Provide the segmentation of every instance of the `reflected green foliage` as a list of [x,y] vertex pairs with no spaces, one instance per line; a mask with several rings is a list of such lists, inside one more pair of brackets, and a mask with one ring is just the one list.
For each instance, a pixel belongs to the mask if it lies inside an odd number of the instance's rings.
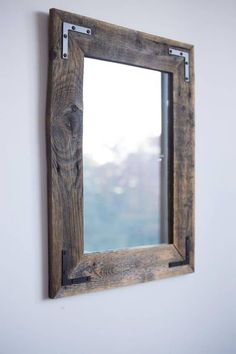
[[157,153],[141,151],[135,153],[131,153],[119,163],[110,162],[102,165],[97,164],[86,156],[84,158],[84,218],[85,252],[100,251],[124,248],[145,245],[151,245],[160,243],[160,163],[157,157]]

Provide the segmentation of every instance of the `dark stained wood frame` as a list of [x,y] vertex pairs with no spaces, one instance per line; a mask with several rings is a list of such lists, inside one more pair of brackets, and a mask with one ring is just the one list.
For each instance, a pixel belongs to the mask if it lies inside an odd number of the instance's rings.
[[[132,284],[193,272],[194,268],[194,81],[193,46],[179,42],[132,30],[55,9],[50,9],[48,90],[46,127],[47,137],[48,185],[49,245],[49,253],[50,297],[53,298]],[[83,179],[82,152],[83,106],[83,61],[85,56],[105,60],[171,73],[172,81],[172,139],[172,192],[171,205],[172,219],[171,228],[174,243],[162,245],[100,253],[83,254]],[[64,22],[91,28],[92,32],[90,36],[69,31],[69,59],[62,59],[62,26]],[[185,81],[184,63],[183,58],[169,55],[169,47],[189,52],[190,82]],[[66,251],[67,259],[67,273],[63,275],[62,250]],[[80,277],[90,280],[77,284],[73,284],[73,279]],[[168,263],[183,260],[183,265],[170,267]],[[189,241],[189,257],[186,256],[186,236]],[[66,286],[63,280],[66,275],[69,280]]]

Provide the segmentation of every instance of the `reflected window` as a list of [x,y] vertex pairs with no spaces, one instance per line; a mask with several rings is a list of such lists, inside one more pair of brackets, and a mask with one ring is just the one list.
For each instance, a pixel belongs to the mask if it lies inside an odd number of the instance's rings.
[[84,69],[84,78],[83,153],[84,213],[84,244],[85,252],[91,252],[121,249],[132,247],[156,245],[162,243],[168,243],[168,111],[168,75],[152,70],[93,59],[85,58]]

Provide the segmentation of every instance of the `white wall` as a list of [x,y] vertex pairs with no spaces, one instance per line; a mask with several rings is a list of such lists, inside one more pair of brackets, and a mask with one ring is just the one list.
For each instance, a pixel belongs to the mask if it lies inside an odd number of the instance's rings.
[[[236,99],[236,73],[235,69],[236,51],[236,0],[185,0],[122,0],[118,1],[28,0],[1,0],[0,9],[1,38],[0,43],[0,95],[1,99],[0,160],[1,165],[0,182],[0,223],[1,227],[0,270],[0,354],[65,354],[69,353],[90,354],[236,354],[236,259],[235,255],[236,239],[235,229],[236,209],[236,119],[235,115]],[[191,275],[86,295],[54,300],[47,299],[47,231],[44,122],[47,69],[47,13],[51,6],[136,29],[195,44],[196,80],[196,272]]]

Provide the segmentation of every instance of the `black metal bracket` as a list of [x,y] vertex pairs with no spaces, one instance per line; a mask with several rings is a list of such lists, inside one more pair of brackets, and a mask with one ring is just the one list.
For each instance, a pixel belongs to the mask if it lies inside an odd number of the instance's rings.
[[91,280],[91,276],[84,276],[77,278],[72,279],[68,278],[68,257],[67,252],[66,250],[62,250],[62,286],[67,286],[72,285],[79,284],[87,282]]
[[170,268],[179,266],[188,265],[190,262],[190,239],[191,238],[187,237],[185,239],[185,259],[180,261],[177,261],[169,262],[169,266]]

